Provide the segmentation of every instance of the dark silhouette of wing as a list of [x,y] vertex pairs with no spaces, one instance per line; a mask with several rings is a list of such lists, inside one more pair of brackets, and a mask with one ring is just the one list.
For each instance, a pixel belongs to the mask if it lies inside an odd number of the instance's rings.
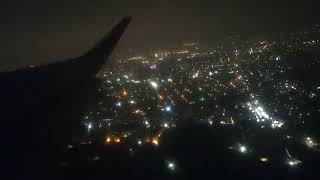
[[[121,21],[92,49],[82,56],[77,58],[42,66],[22,69],[0,73],[1,90],[2,100],[2,106],[12,108],[8,105],[13,105],[14,108],[22,104],[29,104],[40,103],[50,97],[58,95],[67,89],[74,88],[78,85],[83,84],[83,82],[91,79],[98,72],[105,62],[107,58],[111,53],[121,36],[124,32],[131,19],[130,17],[126,17]],[[14,102],[16,100],[20,103]]]
[[[2,148],[3,154],[6,157],[0,158],[10,167],[11,162],[12,167],[7,169],[15,169],[18,164],[21,164],[23,158],[34,159],[35,155],[41,153],[46,154],[59,144],[62,144],[68,140],[72,131],[75,127],[79,127],[80,118],[92,94],[96,93],[98,81],[95,77],[98,72],[104,64],[109,55],[110,55],[126,29],[131,19],[130,17],[124,17],[96,46],[80,57],[37,67],[31,67],[4,72],[0,72],[0,109],[3,129],[0,133],[2,139],[6,147]],[[28,149],[34,153],[27,153]],[[23,170],[25,166],[21,165]],[[9,157],[6,153],[10,153]]]

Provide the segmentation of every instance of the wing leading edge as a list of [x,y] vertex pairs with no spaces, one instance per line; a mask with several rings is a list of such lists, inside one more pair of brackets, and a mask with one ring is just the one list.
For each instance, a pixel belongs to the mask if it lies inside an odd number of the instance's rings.
[[1,106],[5,106],[7,110],[11,103],[16,109],[17,103],[15,100],[19,102],[18,104],[31,104],[25,102],[41,102],[47,98],[54,96],[56,96],[66,90],[69,90],[83,84],[83,83],[88,81],[94,77],[104,64],[123,34],[131,20],[131,17],[125,17],[108,33],[103,37],[101,41],[96,44],[93,48],[83,55],[77,58],[41,66],[24,68],[0,73],[0,83],[3,85],[0,91],[0,95],[3,96]]

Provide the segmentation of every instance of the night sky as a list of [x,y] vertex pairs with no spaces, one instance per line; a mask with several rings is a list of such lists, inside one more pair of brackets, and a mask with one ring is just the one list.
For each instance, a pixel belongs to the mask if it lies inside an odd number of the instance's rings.
[[32,0],[24,1],[13,0],[0,4],[0,20],[1,24],[0,33],[0,57],[2,66],[21,66],[51,62],[79,55],[88,49],[123,16],[129,15],[133,16],[133,21],[119,46],[117,51],[126,50],[131,47],[143,48],[148,47],[166,47],[185,42],[196,40],[207,43],[223,37],[230,32],[237,32],[244,37],[266,37],[282,31],[293,31],[313,25],[320,21],[320,3],[316,0],[271,0],[267,1],[257,0],[225,0],[221,1],[213,0],[122,0],[89,0],[85,1],[73,0]]

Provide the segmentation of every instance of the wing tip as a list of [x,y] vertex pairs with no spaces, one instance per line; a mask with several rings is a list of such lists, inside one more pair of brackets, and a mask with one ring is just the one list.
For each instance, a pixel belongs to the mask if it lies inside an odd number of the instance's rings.
[[102,66],[108,57],[110,55],[120,39],[127,28],[127,27],[132,20],[132,16],[126,16],[120,20],[98,43],[84,55],[85,59],[96,59],[96,63],[100,66]]

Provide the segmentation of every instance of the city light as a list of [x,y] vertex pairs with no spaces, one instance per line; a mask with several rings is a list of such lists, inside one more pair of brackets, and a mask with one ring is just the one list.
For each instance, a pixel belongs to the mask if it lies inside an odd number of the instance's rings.
[[108,145],[111,141],[111,138],[110,137],[106,137],[106,142]]
[[171,106],[166,106],[165,109],[166,112],[171,112],[172,109]]
[[198,71],[192,75],[193,80],[194,79],[199,77],[199,71]]
[[314,140],[310,137],[305,137],[305,140],[304,141],[307,147],[311,148],[315,148],[318,144],[314,141],[316,140]]
[[152,81],[151,80],[150,85],[155,89],[159,88],[158,87],[158,84],[156,82]]
[[169,160],[164,161],[166,162],[166,167],[167,165],[168,170],[172,171],[176,171],[176,167],[177,169],[175,161]]
[[302,163],[303,162],[297,159],[288,159],[287,162],[289,166],[293,167],[298,165]]
[[118,137],[114,135],[110,135],[112,136],[106,136],[105,139],[105,144],[117,144],[121,142],[121,139]]
[[266,157],[260,157],[260,159],[259,160],[264,163],[268,162],[270,160]]
[[270,127],[273,129],[280,128],[284,125],[283,121],[279,120],[276,118],[270,116],[261,105],[259,101],[256,99],[251,102],[248,102],[247,105],[248,109],[252,112],[253,115],[256,120],[256,122],[261,123],[270,123]]
[[129,102],[130,104],[134,104],[137,103],[133,100],[130,100]]
[[240,145],[239,150],[241,153],[246,153],[247,151],[247,147],[243,145]]
[[122,94],[123,96],[127,96],[128,94],[128,92],[124,89]]
[[[279,157],[283,166],[297,167],[302,161],[293,156],[287,151],[287,155],[283,154],[279,155],[278,149],[287,145],[289,141],[296,141],[309,148],[316,154],[319,150],[319,144],[310,125],[319,112],[318,108],[309,106],[317,104],[320,93],[320,82],[316,81],[287,78],[286,73],[293,71],[296,67],[286,60],[296,49],[304,49],[306,46],[298,46],[298,41],[292,44],[286,41],[272,41],[257,40],[253,41],[240,41],[239,46],[226,44],[222,41],[216,46],[209,48],[201,48],[201,44],[197,43],[197,48],[190,46],[181,48],[165,49],[160,49],[122,57],[116,63],[117,67],[101,71],[101,79],[104,83],[98,92],[102,94],[96,109],[85,114],[82,119],[85,127],[90,133],[85,134],[87,139],[80,141],[84,143],[93,142],[93,127],[103,134],[108,134],[104,141],[109,147],[120,143],[136,150],[147,144],[162,148],[162,138],[166,138],[166,133],[176,132],[178,126],[191,119],[194,124],[198,123],[210,127],[213,132],[217,127],[221,133],[233,131],[229,134],[219,138],[209,136],[200,138],[212,138],[212,141],[222,141],[230,138],[231,147],[216,147],[220,148],[229,148],[246,162],[249,156],[254,158],[259,163],[267,166],[276,161],[273,157]],[[274,149],[265,149],[265,154],[259,155],[261,134],[275,139]],[[165,166],[172,171],[177,170],[176,162],[172,161]],[[302,38],[306,45],[315,44],[320,47],[320,41],[313,42]],[[318,60],[310,60],[310,65],[317,67]],[[300,134],[309,134],[301,138]],[[308,66],[301,66],[300,68],[308,68]],[[194,133],[191,128],[190,133]]]
[[157,138],[153,138],[151,143],[155,145],[156,146],[160,145],[159,144],[159,142]]
[[175,170],[175,164],[173,162],[169,162],[168,164],[168,168],[173,171]]
[[115,138],[114,139],[115,144],[116,143],[120,143],[121,141],[121,139],[117,137]]
[[[317,171],[320,166],[320,0],[237,1],[193,0],[179,1],[169,0],[129,1],[65,1],[26,0],[21,2],[11,1],[2,4],[0,12],[2,19],[0,46],[1,64],[0,81],[1,99],[1,170],[0,180],[29,179],[56,177],[60,179],[164,179],[222,179],[293,180],[297,179],[316,180],[320,175]],[[129,15],[117,23],[115,18]],[[59,60],[63,56],[77,56]],[[52,57],[46,60],[41,57]],[[91,47],[84,52],[79,51]]]
[[118,107],[121,107],[122,105],[122,103],[120,101],[116,103],[117,108]]
[[150,66],[150,69],[156,69],[158,67],[156,66],[158,65],[154,64]]
[[88,123],[87,127],[89,133],[92,128],[92,124],[90,123]]

